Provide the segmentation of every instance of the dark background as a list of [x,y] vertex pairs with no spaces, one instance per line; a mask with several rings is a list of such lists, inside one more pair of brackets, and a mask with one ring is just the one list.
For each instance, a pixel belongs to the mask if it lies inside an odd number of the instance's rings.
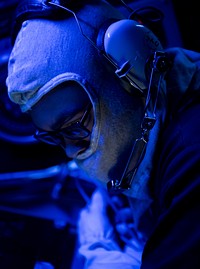
[[[7,74],[7,61],[12,48],[11,41],[12,22],[18,0],[0,0],[0,7],[0,269],[20,268],[33,269],[36,262],[41,260],[49,262],[54,265],[56,269],[64,269],[81,266],[76,264],[79,260],[75,254],[77,237],[76,230],[76,223],[79,210],[85,205],[85,201],[76,184],[77,179],[81,178],[81,190],[83,189],[89,198],[95,186],[86,180],[79,174],[75,176],[69,175],[68,166],[68,160],[60,149],[35,142],[32,136],[34,129],[28,115],[22,114],[17,106],[9,101],[5,81]],[[165,47],[180,46],[186,49],[200,51],[200,43],[198,1],[159,0],[159,1],[139,0],[135,1],[124,1],[135,10],[142,7],[155,7],[162,11],[164,16],[162,21],[154,23],[148,21],[149,25],[161,39]],[[144,11],[140,15],[151,17],[150,12]],[[54,193],[60,185],[62,189],[56,197]],[[110,1],[120,9],[119,1]]]

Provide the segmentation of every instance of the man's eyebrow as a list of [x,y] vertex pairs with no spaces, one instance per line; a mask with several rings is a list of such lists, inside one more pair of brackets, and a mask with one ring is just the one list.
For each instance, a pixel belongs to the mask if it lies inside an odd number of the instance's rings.
[[59,114],[55,120],[56,121],[52,124],[51,128],[56,131],[57,130],[59,130],[63,125],[65,123],[71,120],[80,110],[74,109],[70,111],[69,110],[67,111],[63,111]]

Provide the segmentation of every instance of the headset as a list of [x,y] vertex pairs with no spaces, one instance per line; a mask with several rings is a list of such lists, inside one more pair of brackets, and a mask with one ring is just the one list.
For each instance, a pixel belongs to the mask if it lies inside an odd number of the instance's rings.
[[[134,142],[130,156],[121,179],[114,179],[107,183],[108,190],[112,193],[121,193],[131,188],[131,185],[138,168],[144,156],[149,137],[150,131],[154,127],[156,120],[156,108],[158,96],[160,89],[161,81],[166,73],[170,66],[169,59],[163,51],[163,48],[157,36],[147,27],[141,23],[141,17],[130,8],[124,1],[120,1],[123,5],[130,13],[129,18],[120,20],[112,19],[109,20],[99,29],[97,39],[95,42],[85,35],[75,11],[77,2],[72,0],[21,0],[16,10],[15,22],[13,29],[12,40],[13,44],[23,21],[34,18],[63,19],[70,15],[73,15],[81,33],[100,54],[104,56],[109,63],[116,68],[115,73],[120,79],[126,79],[135,91],[136,88],[146,98],[146,102],[143,121],[141,122],[142,136]],[[122,39],[124,42],[117,42]]]

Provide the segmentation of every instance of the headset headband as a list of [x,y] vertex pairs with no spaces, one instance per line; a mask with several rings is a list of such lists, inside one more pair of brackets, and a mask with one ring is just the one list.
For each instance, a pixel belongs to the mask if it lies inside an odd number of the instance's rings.
[[[70,15],[65,11],[57,7],[56,5],[64,6],[70,9],[72,8],[76,8],[78,3],[79,5],[83,4],[79,1],[67,0],[21,0],[18,5],[16,9],[15,15],[15,19],[13,23],[12,36],[12,42],[14,45],[14,42],[23,22],[28,19],[39,18],[44,18],[57,20],[61,20]],[[125,6],[125,7],[130,13],[129,19],[140,21],[150,29],[154,31],[161,26],[160,22],[163,18],[163,13],[158,9],[154,7],[150,6],[145,7],[134,10],[130,7],[122,0],[114,2],[119,2]],[[55,4],[55,5],[48,4],[50,3]],[[84,0],[84,4],[87,1]],[[107,2],[112,2],[111,0]],[[161,32],[163,31],[158,31]]]

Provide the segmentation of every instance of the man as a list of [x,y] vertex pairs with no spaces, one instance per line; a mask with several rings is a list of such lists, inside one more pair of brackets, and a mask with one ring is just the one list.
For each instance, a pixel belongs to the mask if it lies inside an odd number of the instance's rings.
[[[199,93],[200,91],[199,54],[178,48],[164,50],[155,35],[145,27],[131,20],[127,20],[121,13],[104,1],[84,1],[84,3],[77,3],[75,7],[65,8],[56,6],[56,12],[60,9],[68,15],[59,18],[28,18],[23,22],[17,37],[9,60],[7,84],[9,97],[14,102],[19,104],[22,111],[30,114],[37,130],[36,138],[48,143],[61,146],[65,151],[68,157],[74,159],[78,166],[92,178],[99,181],[112,192],[121,192],[129,198],[136,230],[142,234],[142,242],[145,242],[141,263],[134,257],[117,247],[111,232],[101,233],[101,241],[98,236],[90,242],[81,241],[83,253],[88,260],[88,268],[144,268],[198,268],[200,264],[199,257],[200,241],[199,193],[200,175],[199,167],[200,155]],[[107,221],[102,198],[93,198],[91,208],[97,200],[99,205],[96,210],[89,210],[90,214],[82,214],[80,221],[90,236],[91,223],[86,221],[92,219],[95,212],[102,229],[109,230],[111,225]],[[59,1],[48,6],[48,11]],[[102,50],[102,33],[104,29],[103,46]],[[114,250],[116,256],[109,255]],[[105,222],[101,220],[103,215]]]

